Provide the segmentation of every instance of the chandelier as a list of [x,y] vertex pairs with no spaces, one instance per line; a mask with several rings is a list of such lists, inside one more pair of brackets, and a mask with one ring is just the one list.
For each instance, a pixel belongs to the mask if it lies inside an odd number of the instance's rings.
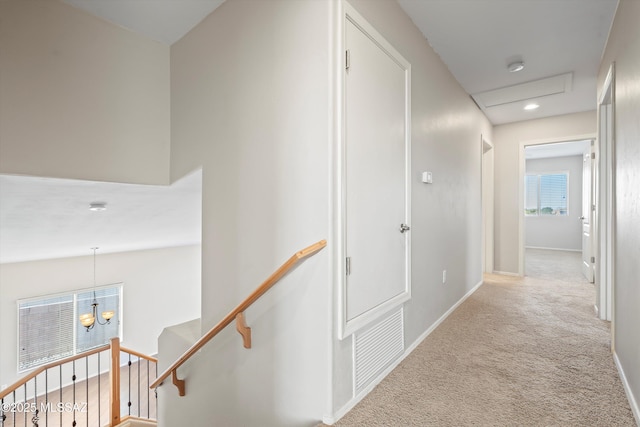
[[87,313],[81,314],[79,317],[81,324],[85,327],[87,332],[88,332],[94,327],[96,323],[103,325],[110,324],[110,319],[114,317],[115,312],[113,310],[103,311],[100,316],[104,319],[104,323],[100,321],[97,315],[98,310],[98,304],[96,296],[96,250],[100,248],[96,247],[90,249],[94,250],[93,251],[93,294],[92,313]]

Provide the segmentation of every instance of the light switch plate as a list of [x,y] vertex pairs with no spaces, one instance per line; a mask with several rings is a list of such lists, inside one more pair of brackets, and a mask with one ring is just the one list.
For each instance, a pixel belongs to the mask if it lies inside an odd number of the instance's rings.
[[422,182],[424,183],[431,184],[432,182],[432,172],[426,171],[422,173]]

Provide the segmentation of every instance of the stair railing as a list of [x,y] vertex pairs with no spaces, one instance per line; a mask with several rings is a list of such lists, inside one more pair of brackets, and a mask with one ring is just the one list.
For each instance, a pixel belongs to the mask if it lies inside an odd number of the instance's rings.
[[185,380],[177,378],[177,369],[179,368],[235,319],[236,321],[236,328],[243,338],[244,348],[251,348],[251,329],[246,325],[244,317],[244,311],[256,301],[301,261],[313,255],[326,246],[326,240],[322,240],[295,253],[258,287],[249,296],[197,341],[153,382],[150,387],[154,389],[161,385],[171,374],[173,384],[178,388],[179,396],[185,396]]
[[[5,390],[0,391],[0,426],[67,426],[115,426],[127,418],[132,417],[131,408],[137,411],[137,418],[155,419],[156,409],[156,393],[140,393],[141,387],[149,391],[149,383],[155,379],[157,372],[157,359],[120,346],[118,337],[111,339],[110,343],[90,350],[37,368]],[[121,419],[121,403],[124,392],[121,382],[122,377],[126,378],[128,388],[127,403],[129,414]],[[137,394],[132,395],[131,388],[132,381],[138,390]],[[122,358],[128,358],[127,366],[121,366]],[[107,408],[102,402],[108,402]],[[108,374],[104,372],[108,366]],[[109,359],[107,363],[102,359]]]
[[[126,406],[127,415],[122,418],[123,421],[129,418],[146,419],[157,420],[157,394],[150,389],[150,384],[157,378],[157,359],[152,357],[120,346],[120,352],[122,356],[120,360],[120,369],[119,400],[120,408],[122,408],[123,399],[127,397]],[[123,367],[122,358],[126,358],[126,362]],[[112,398],[111,403],[115,408],[116,404]]]

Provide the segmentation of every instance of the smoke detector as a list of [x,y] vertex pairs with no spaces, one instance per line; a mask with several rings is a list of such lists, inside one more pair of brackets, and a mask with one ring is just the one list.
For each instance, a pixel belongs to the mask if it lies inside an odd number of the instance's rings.
[[508,71],[512,73],[518,72],[524,69],[525,65],[524,66],[524,62],[520,61],[515,61],[517,62],[513,62],[508,65]]
[[91,202],[90,205],[89,210],[92,211],[104,211],[108,208],[106,208],[106,203],[104,202]]

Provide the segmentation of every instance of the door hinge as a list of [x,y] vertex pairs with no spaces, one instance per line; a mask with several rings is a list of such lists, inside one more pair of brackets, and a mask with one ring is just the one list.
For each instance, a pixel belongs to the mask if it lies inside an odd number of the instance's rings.
[[348,48],[345,52],[345,69],[348,70],[349,70],[350,66],[350,51]]
[[595,159],[596,157],[595,153],[591,153],[591,159]]
[[351,273],[351,257],[346,257],[346,261],[345,266],[346,274],[348,277]]
[[595,257],[592,256],[590,260],[592,262],[590,263],[595,263]]

